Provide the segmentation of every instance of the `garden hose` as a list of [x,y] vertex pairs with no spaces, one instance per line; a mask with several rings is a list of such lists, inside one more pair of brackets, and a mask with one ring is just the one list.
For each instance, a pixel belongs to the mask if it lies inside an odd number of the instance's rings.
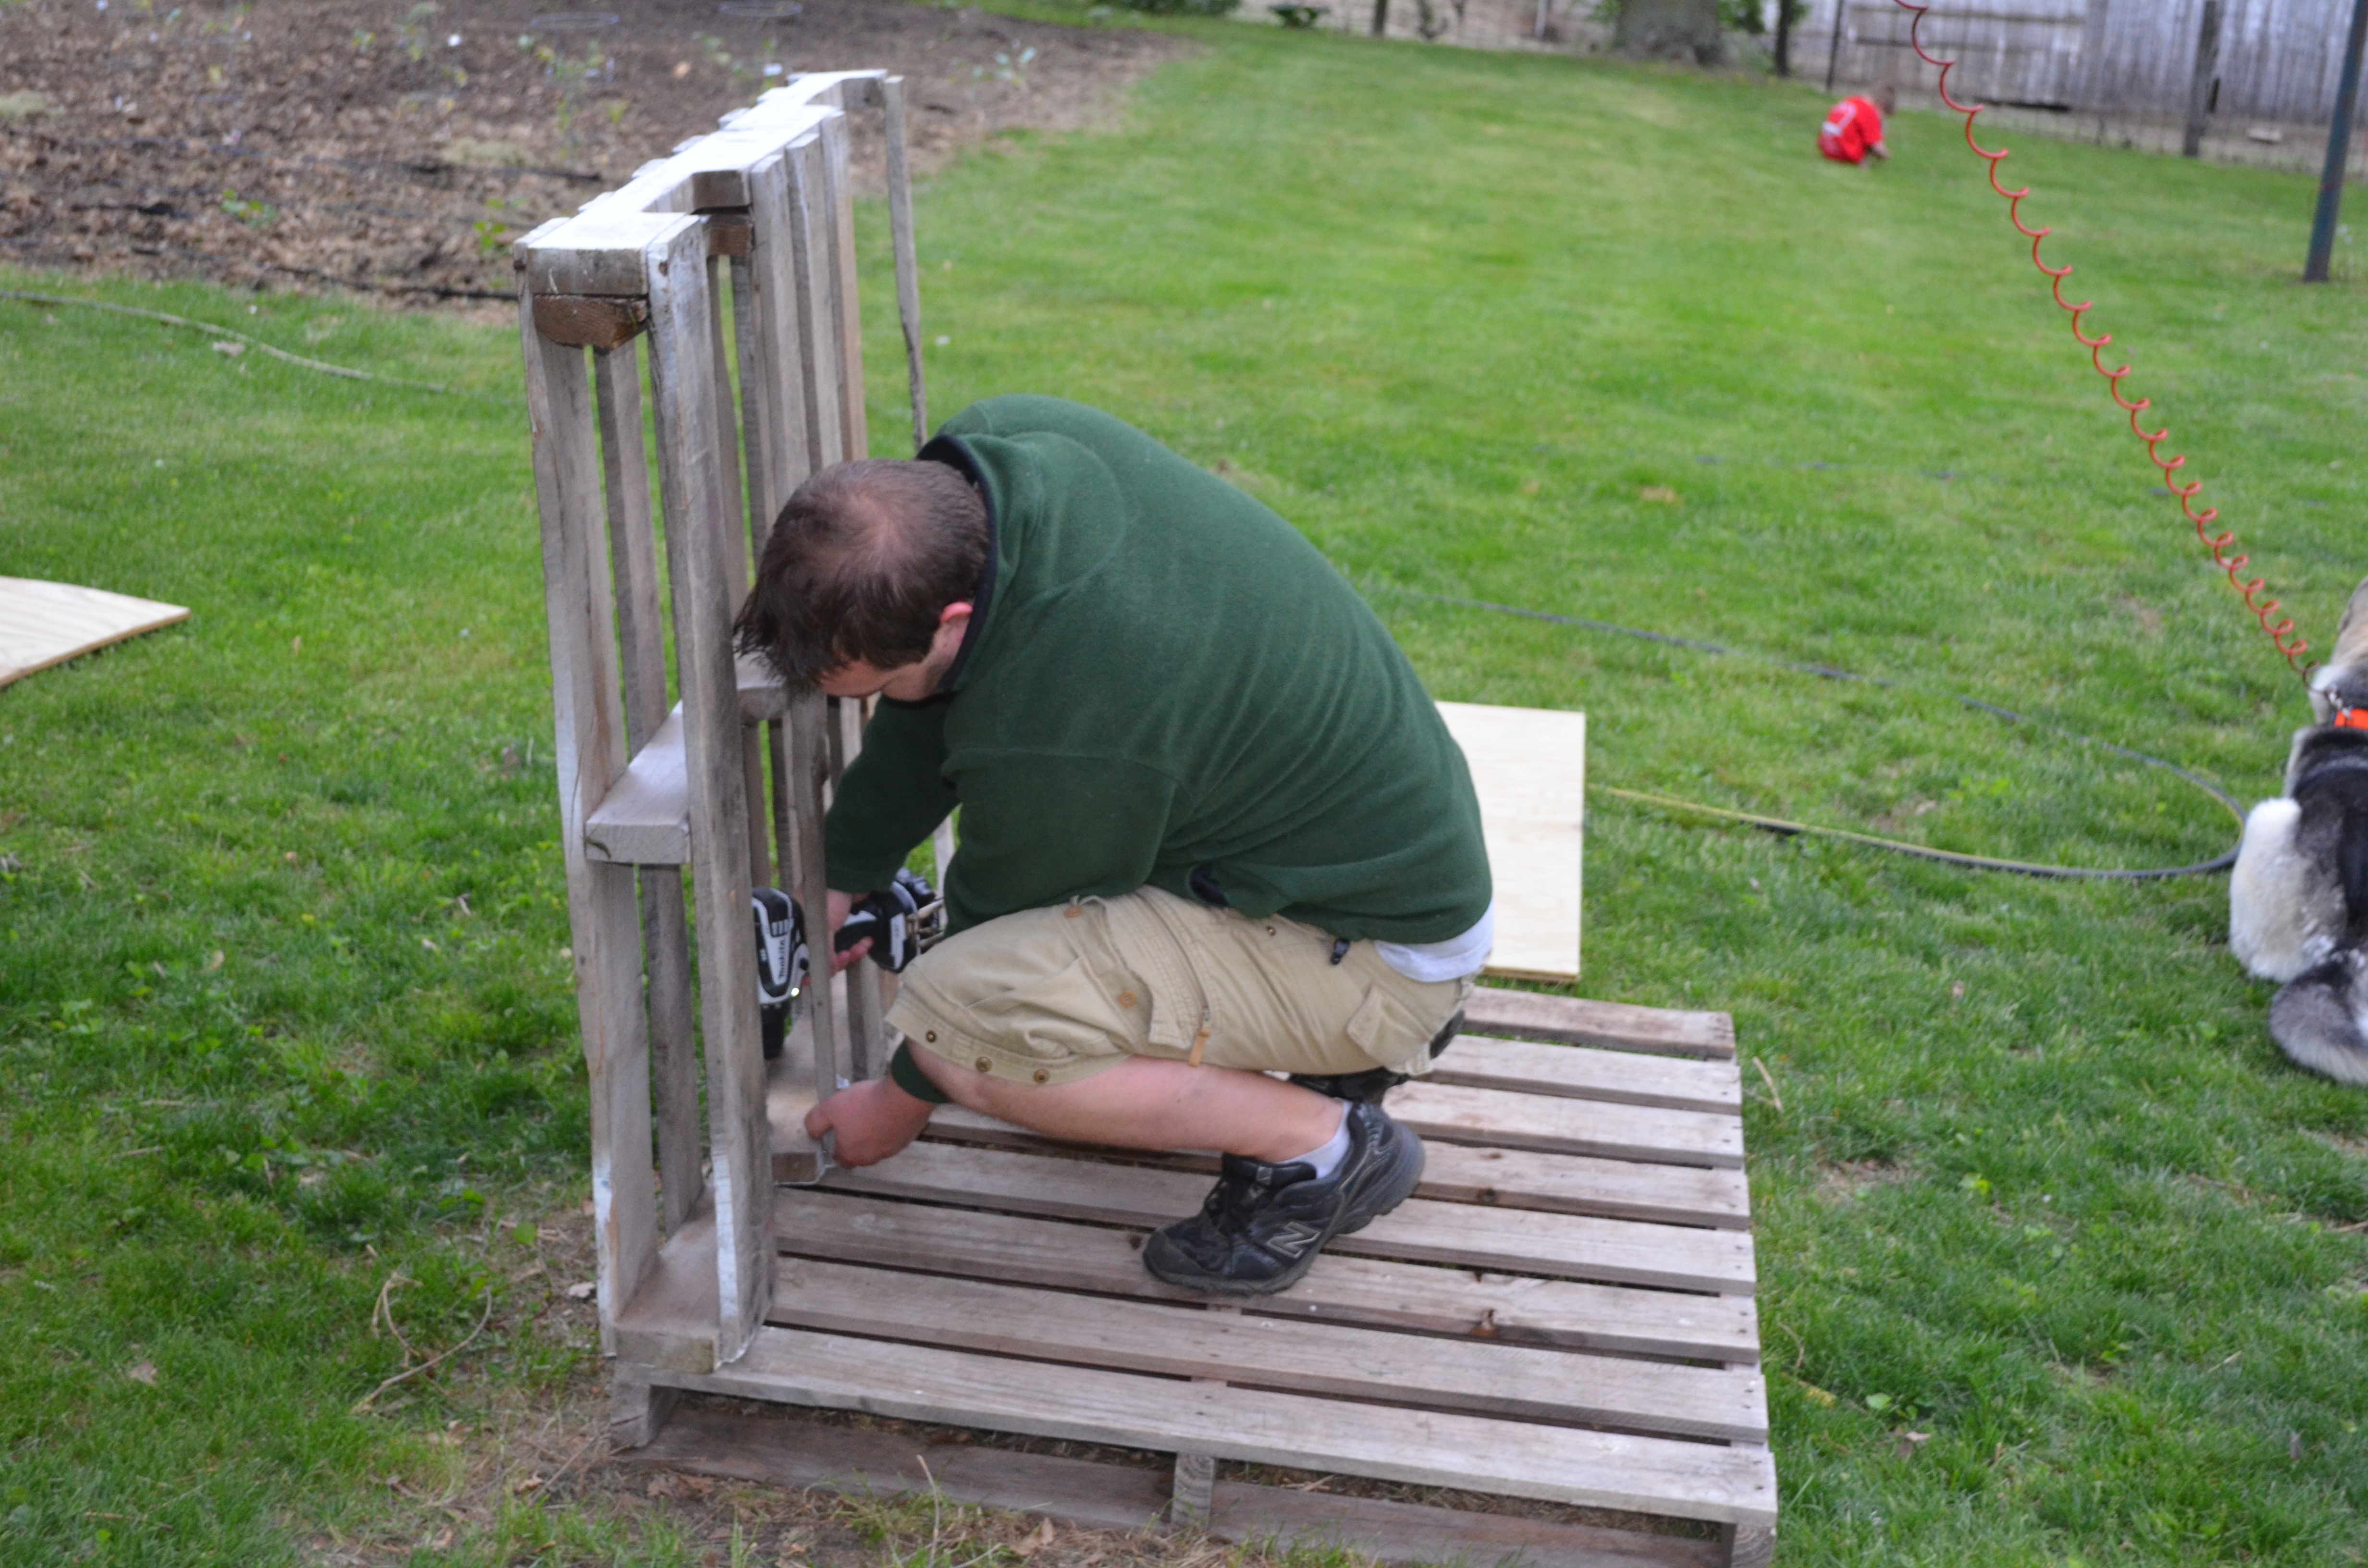
[[[1953,866],[2058,880],[2147,881],[2214,874],[2228,870],[2237,861],[2237,846],[2208,861],[2168,868],[2098,869],[2050,865],[1949,851],[1906,841],[1710,805],[1648,792],[1597,784],[1594,791],[1653,807],[1742,823],[1784,835],[1802,835],[1833,839]],[[1776,658],[1708,642],[1603,621],[1383,584],[1372,585],[1387,590],[1435,602],[1538,620],[1724,656],[1745,657],[1826,679],[1857,682],[1890,688],[1905,688],[1907,683],[1859,674],[1827,665]],[[2164,758],[2065,729],[1997,704],[1956,694],[1946,694],[1955,702],[2009,722],[2031,725],[2083,745],[2089,745],[2172,774],[2216,800],[2242,825],[2246,813],[2241,804],[2221,786]]]

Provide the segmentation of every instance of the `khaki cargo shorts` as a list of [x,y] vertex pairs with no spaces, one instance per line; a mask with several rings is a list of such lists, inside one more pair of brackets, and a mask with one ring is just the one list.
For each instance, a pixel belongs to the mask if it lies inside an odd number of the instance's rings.
[[1085,1078],[1129,1056],[1194,1059],[1235,1069],[1332,1075],[1384,1067],[1415,1075],[1429,1069],[1429,1044],[1470,995],[1471,978],[1424,983],[1403,977],[1383,961],[1369,940],[1353,943],[1337,966],[1329,934],[1278,916],[1254,920],[1147,887],[1116,899],[1089,898],[999,917],[947,938],[907,968],[887,1021],[915,1046],[963,1067],[1022,1084],[1055,1085]]

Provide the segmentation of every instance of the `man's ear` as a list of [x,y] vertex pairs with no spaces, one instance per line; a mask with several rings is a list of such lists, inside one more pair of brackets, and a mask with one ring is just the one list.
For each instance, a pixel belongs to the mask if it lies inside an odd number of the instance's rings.
[[932,643],[932,656],[951,659],[959,649],[967,633],[973,607],[970,602],[962,601],[948,605],[941,610]]

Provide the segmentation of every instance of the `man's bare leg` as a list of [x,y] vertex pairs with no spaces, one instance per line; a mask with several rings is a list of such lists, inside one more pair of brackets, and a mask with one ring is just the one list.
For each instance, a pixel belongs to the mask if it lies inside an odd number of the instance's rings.
[[[1271,1163],[1294,1159],[1326,1143],[1341,1125],[1342,1102],[1263,1074],[1160,1058],[1130,1057],[1086,1079],[1050,1086],[1022,1085],[958,1067],[917,1049],[910,1054],[934,1084],[968,1108],[1063,1140],[1142,1149],[1212,1149]],[[806,1129],[813,1137],[835,1129],[840,1163],[858,1166],[889,1157],[916,1138],[928,1119],[929,1106],[884,1078],[860,1084],[832,1096],[808,1114]]]

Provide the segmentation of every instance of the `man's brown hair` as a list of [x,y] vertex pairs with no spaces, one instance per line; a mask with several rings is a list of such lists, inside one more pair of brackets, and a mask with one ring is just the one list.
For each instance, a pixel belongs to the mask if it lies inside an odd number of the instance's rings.
[[735,624],[740,649],[767,657],[791,690],[810,690],[828,673],[859,660],[882,671],[916,663],[928,656],[945,606],[974,598],[986,559],[990,533],[985,504],[958,470],[937,461],[862,460],[825,467],[807,479],[781,508],[762,555],[756,584]]

